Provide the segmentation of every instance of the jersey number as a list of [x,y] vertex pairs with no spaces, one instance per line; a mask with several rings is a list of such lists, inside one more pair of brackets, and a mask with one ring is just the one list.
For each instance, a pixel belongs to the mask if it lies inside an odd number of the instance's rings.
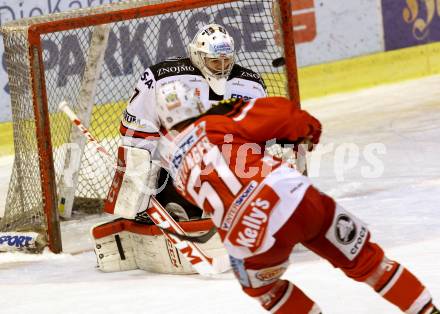
[[[203,172],[198,164],[192,168],[188,181],[187,188],[188,192],[200,208],[203,208],[204,201],[207,201],[213,209],[224,211],[224,206],[222,201],[216,190],[213,187],[208,181],[200,182],[200,176]],[[203,157],[203,161],[207,168],[212,170],[212,176],[216,172],[218,176],[233,196],[236,196],[242,187],[242,184],[231,170],[219,150],[217,146],[213,146]],[[196,182],[197,184],[198,189],[196,191]]]
[[135,98],[139,95],[140,91],[138,88],[135,88],[134,94],[132,96],[129,101],[131,103],[133,102]]

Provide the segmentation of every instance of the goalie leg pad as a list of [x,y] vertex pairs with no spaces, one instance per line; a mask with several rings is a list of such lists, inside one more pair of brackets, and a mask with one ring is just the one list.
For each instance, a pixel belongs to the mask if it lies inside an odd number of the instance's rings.
[[104,272],[113,272],[133,270],[138,268],[134,254],[133,243],[129,232],[124,230],[125,229],[124,225],[127,220],[123,219],[119,219],[94,226],[91,231],[91,236],[94,242],[94,249],[97,259],[98,269]]
[[[140,229],[138,224],[133,224],[129,226],[134,244],[134,251],[138,268],[152,272],[172,274],[195,274],[196,272],[188,260],[175,248],[173,243],[165,237],[159,229],[155,226],[144,226]],[[210,230],[213,226],[211,219],[205,219],[203,220],[184,221],[178,223],[189,235],[193,236],[203,234]],[[225,249],[217,232],[211,239],[205,243],[198,244],[200,247],[208,256],[213,257],[223,256],[227,254]]]
[[[149,225],[139,224],[131,220],[123,219],[117,219],[110,222],[98,225],[92,228],[92,238],[95,243],[95,251],[98,262],[98,267],[101,271],[108,272],[113,272],[136,269],[140,269],[156,273],[179,274],[194,274],[196,273],[191,264],[178,251],[171,242],[165,237],[160,229],[153,225]],[[202,220],[179,222],[182,228],[190,235],[197,235],[205,233],[214,226],[209,218]],[[227,254],[217,233],[207,242],[199,245],[209,256],[213,257],[222,256]]]

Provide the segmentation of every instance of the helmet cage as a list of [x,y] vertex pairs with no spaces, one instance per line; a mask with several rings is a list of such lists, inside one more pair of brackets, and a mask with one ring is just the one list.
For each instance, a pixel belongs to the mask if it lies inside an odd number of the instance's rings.
[[[206,54],[202,52],[199,52],[201,58],[203,58],[204,65],[208,73],[216,78],[223,78],[223,77],[227,78],[231,71],[234,64],[234,54],[222,54],[218,55]],[[210,66],[209,62],[216,62],[221,67],[215,68]]]

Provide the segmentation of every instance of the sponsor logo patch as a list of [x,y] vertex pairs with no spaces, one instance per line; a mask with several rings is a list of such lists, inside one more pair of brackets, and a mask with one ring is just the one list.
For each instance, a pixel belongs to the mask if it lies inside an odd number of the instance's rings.
[[36,239],[38,236],[38,234],[34,232],[16,233],[18,232],[10,232],[6,233],[0,233],[0,251],[9,251],[13,250],[22,249],[34,248]]
[[123,113],[123,119],[125,123],[123,124],[130,126],[134,126],[140,128],[145,127],[146,123],[144,122],[146,121],[139,118],[138,118],[134,115],[131,114],[126,111],[128,110],[124,110]]
[[251,287],[256,288],[263,287],[275,282],[283,275],[289,264],[288,260],[284,263],[269,267],[261,269],[255,270],[251,269],[247,269],[247,273],[249,278]]
[[184,187],[184,183],[187,179],[193,167],[200,162],[202,157],[212,146],[212,145],[206,136],[205,122],[199,124],[179,135],[179,139],[174,142],[174,146],[170,152],[166,154],[163,158],[171,176],[175,180],[174,183],[176,187],[181,193],[186,194]]
[[240,99],[244,99],[242,100],[247,101],[251,99],[252,99],[252,97],[244,95],[237,94],[233,93],[232,95],[231,93],[231,98]]
[[179,257],[176,249],[173,244],[169,239],[165,237],[165,242],[170,260],[170,261],[174,268],[180,269],[181,267],[181,265]]
[[172,110],[176,108],[181,106],[181,103],[178,98],[177,93],[173,92],[168,94],[167,94],[165,98],[167,108],[169,109],[167,110]]
[[290,190],[290,193],[293,194],[300,188],[305,184],[302,182],[299,183],[299,184],[294,187]]
[[338,205],[336,209],[332,224],[325,235],[328,240],[350,260],[353,260],[359,253],[365,244],[368,237],[368,230],[365,224],[359,219],[342,208]]
[[240,76],[240,77],[245,78],[249,78],[257,80],[260,80],[261,79],[259,75],[256,73],[245,71],[241,71]]
[[357,231],[357,230],[356,226],[354,222],[349,216],[342,214],[337,217],[336,222],[335,235],[337,240],[342,244],[348,244],[352,242],[355,238]]
[[241,194],[237,197],[231,205],[226,215],[221,228],[224,230],[229,230],[229,229],[232,224],[234,218],[235,218],[236,214],[241,207],[255,189],[257,187],[258,183],[255,181],[251,181]]
[[234,221],[234,225],[232,226],[228,236],[229,241],[234,245],[238,246],[247,247],[250,251],[255,252],[261,245],[264,239],[266,232],[270,216],[272,210],[279,200],[279,196],[275,193],[271,187],[265,185],[255,197],[255,200],[250,203],[246,208],[242,209],[242,213],[240,217]]
[[217,54],[229,54],[233,52],[233,50],[230,44],[226,43],[219,43],[221,44],[216,44],[212,45],[212,51]]
[[191,82],[198,83],[202,82],[202,79],[199,79],[195,77],[195,78],[190,79],[189,81]]
[[165,76],[163,75],[170,74],[177,74],[191,72],[195,71],[195,68],[192,66],[187,65],[184,65],[180,66],[176,66],[166,67],[158,69],[158,77]]
[[194,95],[200,98],[201,94],[201,92],[199,88],[195,88],[194,93]]
[[272,281],[272,280],[280,278],[283,273],[285,272],[286,268],[285,266],[277,266],[275,267],[268,268],[258,271],[255,275],[257,279],[264,281]]
[[190,134],[190,136],[186,138],[185,139],[182,143],[179,143],[179,147],[175,153],[172,160],[172,165],[175,173],[178,170],[183,160],[183,158],[185,154],[195,142],[196,141],[196,137],[194,134]]

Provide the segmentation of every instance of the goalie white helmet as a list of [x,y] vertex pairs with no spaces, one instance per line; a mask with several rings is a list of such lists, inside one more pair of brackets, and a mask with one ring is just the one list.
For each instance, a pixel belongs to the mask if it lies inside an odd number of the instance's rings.
[[234,64],[234,43],[233,39],[222,26],[215,24],[210,24],[203,27],[195,36],[193,40],[189,45],[189,55],[192,62],[202,73],[215,93],[219,95],[224,95],[226,81],[231,71]]
[[203,105],[200,100],[196,95],[196,91],[187,87],[187,86],[179,81],[172,81],[167,83],[166,83],[158,88],[156,93],[157,107],[157,113],[162,124],[168,131],[177,124],[183,121],[197,116],[204,113]]

